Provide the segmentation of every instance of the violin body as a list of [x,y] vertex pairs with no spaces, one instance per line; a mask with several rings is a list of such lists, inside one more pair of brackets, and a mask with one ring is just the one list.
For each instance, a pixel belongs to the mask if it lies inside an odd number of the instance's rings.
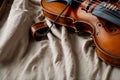
[[[111,65],[114,66],[120,67],[120,35],[120,29],[119,25],[114,24],[94,15],[91,13],[94,8],[95,7],[99,4],[100,4],[99,2],[95,2],[93,6],[87,10],[90,12],[88,12],[85,10],[87,6],[89,3],[89,1],[85,1],[81,3],[76,3],[72,5],[67,7],[66,9],[58,19],[55,23],[58,24],[63,25],[67,27],[69,27],[73,29],[77,32],[79,32],[81,31],[90,33],[94,41],[96,48],[96,50],[98,57],[106,63]],[[44,15],[51,21],[54,22],[54,21],[59,14],[66,5],[66,3],[64,2],[57,2],[59,1],[51,2],[46,2],[45,0],[41,0],[41,3]]]

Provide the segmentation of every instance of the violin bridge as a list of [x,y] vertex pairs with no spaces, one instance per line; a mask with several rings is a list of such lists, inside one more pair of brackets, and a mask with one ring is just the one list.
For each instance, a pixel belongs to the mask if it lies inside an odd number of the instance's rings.
[[107,3],[103,5],[106,9],[112,10],[116,11],[119,10],[119,7],[116,5],[109,3]]

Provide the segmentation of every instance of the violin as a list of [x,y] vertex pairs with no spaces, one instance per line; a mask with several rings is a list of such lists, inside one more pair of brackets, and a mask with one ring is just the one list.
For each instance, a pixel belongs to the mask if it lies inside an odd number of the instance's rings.
[[[81,32],[79,31],[90,33],[92,37],[96,47],[95,49],[98,56],[98,57],[106,63],[111,65],[114,66],[120,67],[120,31],[120,26],[119,22],[115,21],[117,18],[119,21],[119,14],[116,18],[112,17],[111,18],[106,12],[106,16],[103,15],[101,16],[100,14],[104,14],[102,13],[100,13],[100,9],[104,9],[102,8],[98,9],[100,7],[104,7],[106,10],[107,13],[107,10],[109,14],[110,12],[108,11],[112,11],[111,15],[112,14],[116,11],[119,11],[119,5],[114,3],[118,1],[116,0],[112,1],[108,3],[107,0],[100,0],[102,1],[93,0],[92,2],[89,0],[80,1],[78,0],[70,0],[73,2],[69,4],[66,3],[70,3],[64,0],[62,1],[58,0],[58,1],[53,0],[47,2],[46,0],[41,0],[42,9],[45,16],[47,18],[52,22],[56,24],[62,25],[68,27],[75,30],[75,32]],[[109,16],[110,17],[106,17],[107,16]],[[103,11],[104,12],[105,10]]]

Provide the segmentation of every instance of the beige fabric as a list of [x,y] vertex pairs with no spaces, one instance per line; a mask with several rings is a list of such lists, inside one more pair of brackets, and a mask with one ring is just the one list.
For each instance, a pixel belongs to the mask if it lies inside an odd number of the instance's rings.
[[52,28],[52,33],[48,33],[48,40],[36,41],[35,41],[30,37],[29,32],[30,28],[33,23],[36,23],[42,21],[46,21],[50,27],[49,19],[45,19],[43,13],[42,15],[40,4],[40,0],[14,0],[13,4],[8,4],[7,8],[6,13],[0,22],[0,74],[0,80],[120,80],[120,69],[115,67],[111,67],[111,66],[106,64],[99,59],[96,54],[94,47],[92,46],[93,42],[93,41],[89,36],[84,34],[80,35],[74,34],[76,33],[71,33],[63,26],[59,28],[55,25]]

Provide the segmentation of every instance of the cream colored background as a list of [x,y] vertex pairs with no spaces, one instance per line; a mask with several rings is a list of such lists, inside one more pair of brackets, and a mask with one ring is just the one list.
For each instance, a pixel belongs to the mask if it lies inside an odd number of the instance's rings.
[[[48,36],[48,40],[36,41],[30,38],[29,33],[30,28],[33,23],[36,23],[42,21],[47,21],[41,11],[40,2],[40,0],[14,0],[12,4],[8,4],[6,12],[4,16],[0,22],[0,80],[120,80],[120,69],[115,67],[111,67],[111,66],[106,64],[100,60],[97,56],[95,52],[95,49],[92,47],[93,41],[90,37],[86,35],[82,35],[72,34],[66,30],[67,29],[63,26],[59,29],[55,27],[58,27],[54,25],[52,29],[52,33],[50,33],[46,36]],[[50,26],[49,22],[48,25]]]

